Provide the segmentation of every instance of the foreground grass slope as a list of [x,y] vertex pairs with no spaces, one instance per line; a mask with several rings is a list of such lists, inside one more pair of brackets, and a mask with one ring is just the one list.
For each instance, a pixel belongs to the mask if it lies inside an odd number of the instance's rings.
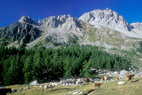
[[[79,95],[142,95],[142,79],[139,79],[139,81],[134,83],[128,83],[124,85],[118,85],[117,83],[118,81],[113,82],[103,83],[101,87],[99,88],[95,88],[91,85],[93,84],[89,84],[78,86],[58,86],[54,88],[51,89],[51,88],[46,89],[46,90],[42,88],[38,87],[32,87],[29,89],[21,92],[9,94],[7,95],[71,95],[71,93],[69,92],[77,91],[77,90],[83,93]],[[12,86],[7,86],[11,88],[18,89],[24,86],[18,85],[14,85]],[[91,90],[95,90],[89,94],[88,94]],[[76,95],[78,95],[77,93]]]
[[118,85],[116,82],[103,84],[103,85],[100,89],[96,90],[93,94],[90,95],[142,95],[142,89],[141,91],[142,87],[142,80],[138,81],[140,82],[133,83],[129,83],[124,85]]

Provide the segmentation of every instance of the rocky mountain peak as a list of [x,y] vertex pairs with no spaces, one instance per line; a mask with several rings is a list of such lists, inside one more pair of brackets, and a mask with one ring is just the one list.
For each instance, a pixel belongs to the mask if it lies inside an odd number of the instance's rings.
[[57,17],[58,20],[67,19],[72,17],[69,15],[61,15]]
[[33,19],[28,16],[22,16],[19,21],[21,23],[25,23],[34,24],[38,24],[33,20],[35,19]]
[[[55,16],[51,16],[39,21],[40,25],[45,24],[45,23],[49,25],[50,28],[51,23],[54,24],[57,22],[55,21],[65,22],[66,20],[67,19],[72,17],[69,15],[62,15],[58,16],[57,17]],[[53,27],[53,26],[52,25],[52,27]]]
[[99,10],[94,10],[90,12],[83,14],[79,19],[89,23],[93,25],[105,26],[106,27],[112,28],[116,30],[121,30],[119,29],[123,30],[121,29],[125,30],[129,30],[130,28],[129,24],[124,20],[124,18],[117,13],[113,11],[112,10],[107,8],[108,9],[103,10],[97,9]]
[[77,19],[74,18],[69,15],[62,15],[55,17],[56,16],[52,16],[44,19],[40,21],[39,22],[40,25],[44,28],[63,28],[69,30],[72,28],[76,28]]

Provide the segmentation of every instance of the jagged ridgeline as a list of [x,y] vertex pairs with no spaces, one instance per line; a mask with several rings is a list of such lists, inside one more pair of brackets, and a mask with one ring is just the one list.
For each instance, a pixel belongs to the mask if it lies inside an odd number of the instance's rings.
[[0,28],[0,43],[9,47],[14,46],[18,47],[23,46],[27,48],[31,48],[35,46],[43,47],[43,46],[47,48],[51,47],[55,47],[60,45],[76,43],[82,45],[89,45],[105,47],[107,49],[112,49],[114,48],[126,50],[130,50],[139,48],[139,42],[142,41],[142,24],[140,23],[136,23],[130,24],[121,16],[117,13],[109,9],[104,9],[106,10],[94,10],[84,14],[78,18],[71,17],[70,15],[63,15],[56,17],[54,16],[48,17],[44,19],[37,22],[31,18],[26,16],[24,16],[17,22],[8,26],[9,27]]
[[23,48],[17,48],[19,49],[14,48],[10,48],[0,47],[0,54],[1,58],[0,63],[0,82],[1,80],[4,85],[16,84],[20,84],[27,83],[33,80],[37,80],[41,82],[46,81],[59,79],[63,77],[69,78],[72,77],[87,77],[94,76],[94,73],[91,73],[91,68],[103,69],[116,70],[129,69],[130,65],[130,61],[126,58],[116,55],[109,54],[106,52],[101,50],[97,47],[91,46],[85,46],[73,45],[69,47],[63,46],[62,48],[52,49],[47,49],[43,48],[37,49],[33,49],[27,50]]

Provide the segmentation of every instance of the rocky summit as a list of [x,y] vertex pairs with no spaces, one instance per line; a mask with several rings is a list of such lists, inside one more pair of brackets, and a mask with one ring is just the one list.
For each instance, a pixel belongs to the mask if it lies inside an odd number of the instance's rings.
[[22,46],[26,46],[27,48],[31,48],[35,46],[40,46],[48,48],[50,47],[54,47],[66,44],[74,44],[87,45],[91,45],[103,47],[107,49],[112,49],[116,48],[122,50],[130,50],[139,48],[139,43],[141,42],[142,38],[142,24],[140,23],[134,23],[130,24],[121,16],[117,13],[112,10],[107,8],[108,9],[103,10],[97,9],[99,10],[94,10],[84,14],[78,18],[71,17],[70,15],[63,15],[55,17],[55,16],[48,17],[44,19],[37,22],[33,19],[27,16],[23,16],[19,21],[8,26],[3,28],[0,28],[0,43],[9,46],[15,46],[17,47]]

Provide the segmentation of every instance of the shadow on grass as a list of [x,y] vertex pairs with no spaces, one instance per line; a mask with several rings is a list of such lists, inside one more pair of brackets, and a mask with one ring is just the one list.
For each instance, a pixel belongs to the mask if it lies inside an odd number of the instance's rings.
[[91,89],[89,90],[85,93],[82,95],[87,95],[91,93],[97,89]]
[[56,89],[51,89],[50,92],[53,92],[63,90],[68,90],[66,91],[71,90],[73,89],[71,88],[60,88]]

